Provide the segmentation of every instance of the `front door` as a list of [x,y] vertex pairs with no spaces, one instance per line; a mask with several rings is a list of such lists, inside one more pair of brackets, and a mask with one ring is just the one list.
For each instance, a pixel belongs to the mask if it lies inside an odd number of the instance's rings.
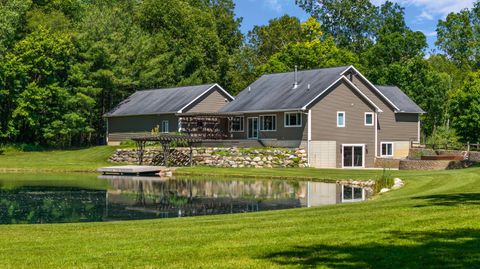
[[247,135],[248,139],[258,139],[258,117],[247,118]]
[[343,145],[343,167],[346,168],[363,168],[364,166],[364,150],[365,146],[363,145]]

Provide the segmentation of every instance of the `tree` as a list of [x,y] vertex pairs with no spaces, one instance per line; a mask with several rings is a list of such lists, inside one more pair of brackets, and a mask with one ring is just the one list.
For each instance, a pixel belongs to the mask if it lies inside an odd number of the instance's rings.
[[302,27],[298,18],[285,15],[284,16],[270,20],[267,26],[255,26],[248,34],[248,43],[256,54],[256,60],[255,64],[264,64],[273,55],[281,50],[289,44],[299,42],[302,40]]
[[470,142],[474,143],[480,141],[480,72],[478,71],[469,74],[464,82],[463,86],[452,93],[450,106],[451,126],[455,128],[464,142]]
[[302,24],[302,39],[307,41],[289,44],[280,51],[272,56],[267,63],[258,67],[257,70],[258,74],[289,71],[296,65],[301,69],[309,69],[353,64],[358,62],[358,59],[354,53],[338,48],[335,43],[332,37],[327,38],[323,41],[323,34],[320,28],[320,24],[313,18],[311,18]]
[[440,20],[437,27],[437,38],[436,45],[459,66],[467,65],[471,65],[472,62],[478,62],[478,48],[480,39],[477,39],[474,34],[474,27],[472,23],[472,18],[471,13],[467,8],[457,13],[449,13],[445,20]]
[[450,75],[446,73],[439,72],[433,69],[431,65],[420,56],[400,62],[394,63],[383,69],[379,79],[375,83],[386,85],[396,85],[401,89],[419,105],[427,114],[423,116],[422,123],[423,129],[426,135],[430,135],[434,128],[446,124],[447,116],[448,98],[449,94],[452,89],[452,79]]
[[377,18],[378,8],[368,0],[296,0],[296,3],[306,11],[318,19],[322,26],[322,30],[325,32],[326,36],[330,35],[334,37],[335,42],[339,47],[348,49],[358,53],[363,51],[372,45],[374,40]]

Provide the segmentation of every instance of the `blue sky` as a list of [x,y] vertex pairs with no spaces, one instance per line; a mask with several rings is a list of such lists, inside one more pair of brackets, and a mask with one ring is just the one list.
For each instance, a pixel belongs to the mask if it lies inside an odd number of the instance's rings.
[[[422,31],[427,37],[428,42],[431,50],[435,48],[434,43],[436,39],[436,35],[435,31],[438,20],[445,18],[448,13],[453,12],[457,12],[462,9],[472,7],[474,0],[393,0],[405,8],[406,22],[411,29],[417,31]],[[295,5],[295,0],[233,0],[236,4],[236,13],[238,17],[243,17],[242,30],[245,33],[252,29],[254,25],[262,25],[267,24],[270,19],[287,14],[298,17],[303,21],[307,19],[308,15],[301,9]],[[371,0],[374,4],[378,5],[384,2],[384,0]]]

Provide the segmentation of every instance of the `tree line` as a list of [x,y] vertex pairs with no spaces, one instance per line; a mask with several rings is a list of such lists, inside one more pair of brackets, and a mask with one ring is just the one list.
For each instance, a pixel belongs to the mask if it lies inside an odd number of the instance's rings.
[[306,69],[353,64],[375,84],[397,85],[427,112],[422,118],[424,136],[434,140],[446,136],[446,140],[478,142],[480,134],[480,1],[476,1],[473,8],[450,14],[438,23],[436,44],[439,52],[427,52],[428,47],[424,33],[410,29],[405,23],[404,8],[390,1],[376,7],[368,0],[296,0],[297,4],[312,16],[305,22],[287,15],[273,19],[266,26],[256,26],[245,35],[240,32],[241,18],[235,17],[233,0],[171,0],[167,1],[145,0],[0,0],[0,143],[28,143],[62,148],[104,143],[105,137],[105,124],[102,116],[135,90],[218,82],[234,95],[265,73],[291,71],[296,64],[301,69]]

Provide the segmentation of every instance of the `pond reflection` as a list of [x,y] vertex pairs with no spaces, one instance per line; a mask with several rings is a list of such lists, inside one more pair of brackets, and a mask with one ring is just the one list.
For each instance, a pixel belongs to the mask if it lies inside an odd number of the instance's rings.
[[262,211],[328,205],[346,202],[361,201],[366,199],[364,190],[331,183],[276,180],[223,180],[177,179],[161,180],[157,178],[127,177],[118,176],[100,176],[99,180],[108,182],[108,187],[104,189],[74,187],[48,186],[29,185],[0,187],[0,223],[4,224],[23,223],[48,223],[81,222],[165,218]]

